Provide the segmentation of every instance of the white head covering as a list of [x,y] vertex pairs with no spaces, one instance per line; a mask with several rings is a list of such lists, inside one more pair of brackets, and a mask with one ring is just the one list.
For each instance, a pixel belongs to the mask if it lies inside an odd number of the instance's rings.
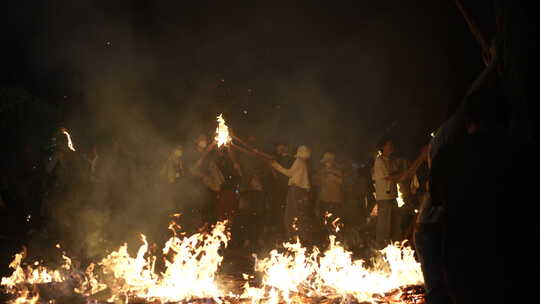
[[309,159],[311,156],[311,152],[309,148],[307,146],[303,145],[299,147],[298,146],[297,152],[295,156],[297,158],[305,159]]
[[322,159],[321,158],[321,163],[323,163],[323,164],[329,161],[331,161],[335,160],[335,154],[330,152],[325,152]]

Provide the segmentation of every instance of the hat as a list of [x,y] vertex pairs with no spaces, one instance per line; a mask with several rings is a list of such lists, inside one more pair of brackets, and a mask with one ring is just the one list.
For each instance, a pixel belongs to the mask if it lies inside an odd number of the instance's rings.
[[303,145],[299,147],[298,146],[297,152],[295,156],[297,158],[302,158],[307,159],[311,157],[311,152],[309,148],[307,146]]
[[330,152],[325,152],[322,159],[321,158],[321,163],[325,163],[330,161],[334,161],[335,159],[335,154]]

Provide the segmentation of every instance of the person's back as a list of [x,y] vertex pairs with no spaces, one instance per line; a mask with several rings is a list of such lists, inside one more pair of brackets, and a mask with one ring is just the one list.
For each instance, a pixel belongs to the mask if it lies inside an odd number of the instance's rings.
[[265,173],[265,165],[263,161],[251,155],[241,154],[239,158],[240,165],[242,169],[242,178],[241,191],[262,191],[263,189],[262,178]]
[[497,214],[501,207],[510,203],[511,190],[509,179],[513,178],[511,166],[511,154],[504,137],[486,133],[470,135],[451,146],[440,150],[432,169],[432,191],[434,202],[441,202],[445,211],[443,245],[443,254],[446,274],[454,296],[459,301],[469,301],[473,303],[480,298],[487,299],[479,290],[498,285],[503,268],[496,265],[502,265],[500,241],[501,234]]
[[505,170],[499,166],[504,163],[501,153],[493,149],[495,139],[485,135],[478,135],[465,138],[464,140],[442,150],[433,164],[431,189],[435,204],[441,203],[446,213],[445,223],[447,237],[463,244],[468,243],[474,244],[481,234],[486,241],[494,235],[495,213],[498,199],[505,189],[499,186],[504,175]]
[[[504,131],[497,124],[497,111],[492,102],[497,98],[494,91],[482,90],[470,95],[466,111],[467,133],[460,140],[441,148],[433,160],[430,181],[430,188],[433,202],[444,207],[446,214],[444,225],[443,250],[446,276],[452,296],[457,303],[467,303],[490,302],[510,299],[505,290],[511,290],[510,286],[526,285],[525,276],[519,273],[523,269],[531,269],[530,260],[536,260],[525,251],[515,255],[515,249],[533,237],[529,230],[535,220],[529,215],[535,213],[531,203],[532,197],[525,189],[531,189],[532,183],[526,177],[524,169],[529,169],[536,164],[527,160],[527,153],[520,152],[520,147],[506,137]],[[487,293],[479,291],[495,288],[502,282],[504,286],[499,294]],[[507,211],[515,211],[514,215]]]
[[332,203],[343,203],[343,174],[342,170],[336,167],[337,168],[322,168],[319,173],[320,183],[319,187],[320,187],[318,198],[319,202],[320,201]]

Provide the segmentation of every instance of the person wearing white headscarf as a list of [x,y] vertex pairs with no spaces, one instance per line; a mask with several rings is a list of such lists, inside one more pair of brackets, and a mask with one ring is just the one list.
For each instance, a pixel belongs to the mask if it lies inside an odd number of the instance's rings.
[[311,152],[308,147],[303,145],[298,148],[293,165],[288,169],[283,167],[276,161],[272,162],[272,167],[281,173],[289,177],[287,199],[284,220],[285,228],[288,233],[289,238],[293,238],[297,234],[305,242],[312,242],[312,216],[314,209],[309,196],[309,192],[311,187],[308,170],[307,161],[311,156]]

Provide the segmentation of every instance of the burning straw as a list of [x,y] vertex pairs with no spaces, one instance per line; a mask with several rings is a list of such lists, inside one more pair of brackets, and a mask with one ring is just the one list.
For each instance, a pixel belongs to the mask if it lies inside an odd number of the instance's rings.
[[[157,257],[149,252],[149,244],[142,235],[142,243],[135,256],[131,256],[126,245],[113,252],[96,264],[91,264],[84,272],[73,268],[70,259],[64,256],[64,265],[58,270],[50,270],[35,263],[23,266],[24,252],[16,255],[10,266],[15,270],[10,277],[2,278],[2,287],[16,298],[11,303],[37,303],[41,294],[48,294],[43,300],[53,300],[60,296],[59,290],[66,294],[69,289],[81,299],[94,302],[119,301],[126,303],[174,303],[181,302],[274,304],[281,303],[321,303],[330,304],[339,303],[423,303],[422,276],[420,265],[414,260],[414,252],[401,244],[393,244],[382,250],[377,265],[369,268],[363,260],[357,260],[331,235],[329,248],[322,252],[316,247],[310,250],[302,246],[299,240],[294,243],[284,243],[282,248],[273,250],[263,259],[256,258],[254,271],[262,276],[261,284],[250,282],[254,275],[244,274],[244,279],[237,281],[244,286],[239,293],[232,293],[237,289],[218,284],[219,268],[223,259],[220,253],[230,239],[224,222],[218,222],[211,232],[182,237],[174,236],[168,240],[162,251],[165,264],[162,271],[156,271]],[[54,289],[58,285],[64,287]]]
[[372,268],[368,268],[363,260],[356,260],[352,258],[352,253],[344,249],[343,245],[335,241],[335,236],[330,236],[330,247],[322,253],[316,246],[310,253],[298,240],[294,243],[285,243],[282,251],[275,250],[271,251],[268,257],[256,261],[255,271],[262,273],[262,285],[258,287],[252,287],[246,282],[243,297],[252,299],[252,303],[287,303],[298,302],[298,298],[331,299],[349,299],[356,302],[369,302],[384,298],[400,303],[401,291],[402,286],[418,285],[423,283],[423,278],[419,263],[414,260],[414,253],[411,249],[398,244],[390,245],[381,251],[379,266]]
[[[225,222],[217,222],[211,233],[198,233],[188,237],[182,237],[174,236],[169,239],[162,250],[165,264],[165,271],[156,271],[157,256],[149,254],[149,245],[145,237],[141,235],[142,243],[135,256],[130,255],[126,244],[110,254],[95,265],[91,264],[84,273],[66,266],[61,271],[57,270],[53,271],[41,266],[22,266],[23,253],[17,254],[10,266],[14,271],[10,277],[2,278],[2,285],[8,293],[12,294],[16,299],[11,303],[35,303],[39,299],[40,289],[47,290],[50,283],[64,283],[77,285],[73,290],[81,296],[90,299],[98,297],[103,302],[120,300],[127,303],[131,299],[143,299],[144,301],[177,302],[185,300],[205,298],[220,302],[222,297],[226,296],[225,292],[219,288],[215,278],[223,258],[219,253],[220,249],[228,244],[229,237]],[[33,289],[28,286],[37,287]]]

